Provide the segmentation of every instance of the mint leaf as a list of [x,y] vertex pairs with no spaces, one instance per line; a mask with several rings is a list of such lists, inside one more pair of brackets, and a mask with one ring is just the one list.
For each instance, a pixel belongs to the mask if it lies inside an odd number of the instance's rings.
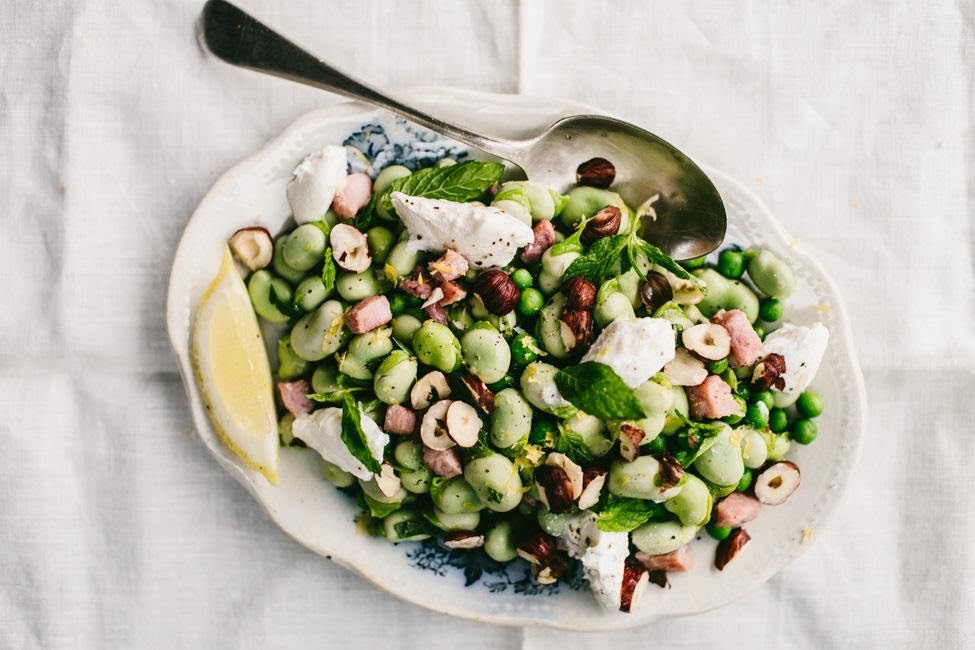
[[654,518],[659,517],[666,513],[663,505],[647,500],[610,495],[605,504],[597,514],[597,526],[600,530],[608,532],[629,532],[635,529]]
[[603,279],[613,273],[615,265],[621,258],[622,253],[627,244],[627,235],[614,235],[599,239],[593,243],[589,250],[570,264],[563,277],[563,281],[575,276],[581,276],[586,278],[598,285]]
[[364,494],[362,495],[372,517],[379,518],[383,518],[399,509],[402,505],[402,502],[384,503],[376,500]]
[[353,456],[358,460],[370,471],[376,474],[382,472],[379,462],[374,458],[361,425],[361,415],[357,404],[351,395],[347,393],[343,397],[342,417],[341,422],[342,426],[341,439]]
[[716,436],[725,428],[726,424],[712,424],[692,421],[680,411],[675,411],[676,415],[686,427],[669,438],[668,447],[674,457],[682,467],[688,467],[703,453],[716,442]]
[[393,211],[390,195],[394,192],[401,192],[410,196],[464,202],[480,198],[494,183],[499,182],[504,171],[504,165],[496,162],[468,161],[446,167],[431,167],[420,170],[410,175],[393,181],[383,192],[377,202],[388,211]]
[[331,247],[325,249],[324,260],[321,278],[325,288],[325,295],[329,295],[334,288],[336,279],[336,269]]
[[412,537],[418,535],[429,535],[433,533],[431,525],[426,521],[422,519],[410,519],[398,523],[393,526],[397,536],[401,539]]
[[489,486],[488,485],[487,490],[488,500],[495,503],[502,503],[505,494],[501,492]]
[[443,491],[449,479],[443,477],[435,476],[431,480],[430,495],[432,500],[436,502],[440,495]]
[[559,434],[555,444],[555,451],[563,454],[578,464],[587,464],[593,460],[592,454],[581,435],[560,425],[558,426]]
[[338,390],[329,392],[308,394],[306,397],[310,400],[320,403],[337,403],[342,402],[347,395],[351,395],[364,389],[360,387],[354,387],[350,388],[342,388]]
[[660,249],[653,245],[639,238],[638,245],[642,251],[652,263],[656,264],[668,270],[679,278],[692,281],[699,285],[699,280],[690,274],[679,264]]
[[645,418],[645,413],[642,406],[632,391],[609,366],[597,362],[589,361],[562,369],[555,376],[556,385],[563,397],[575,406],[589,414],[605,420],[633,420]]

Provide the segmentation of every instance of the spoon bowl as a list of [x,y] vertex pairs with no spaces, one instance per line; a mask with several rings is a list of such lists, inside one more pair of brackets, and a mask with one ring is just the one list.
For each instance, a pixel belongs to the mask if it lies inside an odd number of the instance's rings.
[[565,117],[537,136],[520,141],[493,138],[444,121],[408,105],[334,67],[306,51],[226,0],[207,0],[200,19],[200,39],[203,46],[220,59],[237,66],[277,76],[376,105],[458,141],[515,164],[533,181],[564,191],[576,181],[575,173],[579,164],[595,157],[605,158],[614,164],[617,173],[613,187],[629,205],[638,206],[655,196],[652,216],[642,220],[643,237],[677,260],[702,256],[717,248],[724,239],[727,223],[724,205],[713,183],[696,164],[674,147],[648,131],[616,119],[593,115]]

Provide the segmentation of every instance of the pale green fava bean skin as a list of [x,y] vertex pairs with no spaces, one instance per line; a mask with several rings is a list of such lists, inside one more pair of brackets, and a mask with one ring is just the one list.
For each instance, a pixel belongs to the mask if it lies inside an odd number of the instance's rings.
[[454,531],[467,531],[474,530],[480,522],[480,512],[464,512],[456,514],[449,514],[434,508],[433,513],[438,527],[447,532]]
[[413,271],[419,260],[418,253],[411,250],[408,246],[408,242],[404,240],[395,244],[390,251],[386,259],[386,264],[393,269],[398,276],[404,277],[409,275]]
[[579,516],[579,512],[552,513],[542,505],[540,505],[537,512],[536,518],[539,525],[547,534],[558,537],[564,533],[568,524],[574,519]]
[[665,502],[664,507],[670,512],[678,516],[682,524],[689,526],[700,527],[708,521],[713,503],[713,498],[707,485],[697,477],[689,473],[685,473],[683,484],[679,493]]
[[707,481],[718,486],[725,486],[736,485],[744,473],[745,468],[740,447],[731,440],[731,428],[725,428],[718,435],[715,442],[697,458],[694,464],[696,471]]
[[407,470],[401,471],[399,475],[403,488],[407,491],[413,494],[425,494],[430,492],[433,475],[431,471],[425,467],[414,470]]
[[272,266],[273,270],[280,276],[293,284],[300,282],[305,275],[305,271],[293,268],[288,265],[284,258],[284,247],[288,238],[287,234],[279,237],[275,240],[273,249]]
[[387,404],[399,404],[405,401],[416,379],[418,364],[416,359],[402,350],[394,350],[383,361],[377,369],[374,378],[374,391],[378,399]]
[[[648,380],[633,390],[634,394],[643,408],[646,417],[632,423],[644,431],[645,436],[641,444],[648,444],[659,435],[664,426],[667,414],[671,408],[674,397],[671,390],[651,380]],[[613,423],[611,427],[617,433],[620,423]]]
[[356,379],[365,380],[373,378],[373,374],[369,367],[370,363],[387,355],[392,351],[393,345],[391,338],[392,330],[388,327],[383,327],[353,337],[349,344],[348,351],[343,354],[338,354],[336,358],[340,372]]
[[297,270],[306,271],[321,263],[324,258],[324,252],[328,245],[328,240],[323,230],[312,224],[302,224],[289,234],[284,244],[283,253],[285,263],[290,267]]
[[593,315],[598,326],[604,329],[613,322],[617,320],[625,320],[634,319],[636,315],[632,305],[628,299],[622,292],[616,291],[604,294],[601,299],[597,299],[597,302],[593,311]]
[[478,512],[484,509],[484,505],[479,498],[473,487],[463,478],[459,476],[447,481],[432,497],[433,504],[439,510],[447,514],[457,514],[471,512]]
[[569,251],[556,255],[553,252],[552,248],[548,248],[543,254],[541,261],[543,271],[548,273],[553,276],[557,277],[560,281],[565,272],[568,268],[581,254],[574,251]]
[[488,509],[498,512],[507,512],[517,507],[522,497],[522,483],[518,471],[512,462],[503,455],[496,453],[469,461],[464,469],[464,477],[474,489],[481,501]]
[[502,521],[494,525],[487,533],[485,537],[484,549],[488,556],[497,562],[508,562],[514,560],[517,556],[517,550],[514,539],[514,532],[512,524],[506,521]]
[[706,295],[696,306],[705,317],[709,318],[722,309],[728,310],[739,309],[745,313],[751,323],[758,319],[759,303],[757,296],[745,285],[737,280],[733,281],[723,277],[715,269],[698,269],[693,274],[706,282],[707,288]]
[[423,461],[423,451],[421,447],[411,440],[403,440],[394,447],[393,456],[398,466],[411,470],[416,470],[424,466]]
[[604,207],[611,205],[619,207],[623,212],[628,212],[625,203],[617,193],[588,186],[577,186],[568,191],[566,204],[560,216],[565,225],[574,228],[581,219],[591,217]]
[[447,373],[453,372],[459,368],[461,364],[462,355],[460,343],[448,327],[432,320],[426,320],[412,337],[412,346],[419,360],[423,363]]
[[682,421],[677,415],[678,412],[685,415],[689,414],[689,402],[684,388],[680,386],[672,386],[671,390],[673,398],[672,405],[667,414],[661,433],[668,435],[675,433],[684,426]]
[[581,411],[579,411],[563,421],[562,427],[580,436],[587,448],[594,457],[601,457],[607,454],[614,444],[613,438],[609,436],[606,424],[599,418]]
[[342,305],[337,301],[331,300],[325,302],[317,309],[301,318],[291,330],[291,345],[298,356],[308,361],[318,361],[335,352],[340,348],[347,338],[349,333],[340,320],[344,312]]
[[288,380],[295,379],[305,374],[308,369],[308,362],[298,357],[291,346],[289,337],[283,337],[278,340],[278,377],[283,380]]
[[399,341],[406,343],[410,343],[414,335],[422,326],[422,322],[415,317],[409,314],[402,314],[393,318],[392,324],[393,334]]
[[559,368],[543,362],[533,362],[526,367],[521,376],[520,383],[522,394],[528,402],[538,409],[558,416],[563,409],[570,412],[565,415],[570,415],[575,410],[570,406],[553,407],[548,403],[551,397],[559,395],[554,376],[558,373]]
[[764,293],[774,298],[785,299],[791,296],[794,292],[796,283],[793,271],[787,264],[770,251],[763,250],[759,252],[752,258],[747,267],[748,275],[757,288]]
[[305,312],[309,312],[320,306],[329,296],[332,291],[327,291],[321,277],[315,276],[310,276],[301,281],[295,290],[295,304]]
[[349,273],[345,272],[339,273],[336,279],[335,287],[340,296],[345,300],[352,302],[360,301],[366,298],[377,295],[381,292],[382,288],[375,273],[371,268],[359,273]]
[[742,438],[741,443],[742,456],[745,467],[751,469],[756,469],[764,465],[768,457],[768,445],[766,440],[761,434],[756,431],[747,431]]
[[396,242],[394,234],[387,228],[383,226],[375,226],[367,231],[367,244],[372,257],[376,262],[383,263]]
[[383,528],[384,534],[387,540],[394,543],[420,541],[427,539],[431,536],[425,533],[421,533],[406,537],[400,537],[396,531],[396,525],[402,523],[420,519],[419,515],[411,510],[407,509],[402,509],[388,515],[383,520]]
[[375,194],[380,194],[395,180],[411,175],[412,171],[408,168],[402,165],[391,165],[386,167],[378,173],[373,183],[372,189]]
[[695,526],[684,526],[677,522],[671,521],[664,522],[650,522],[639,527],[632,532],[631,537],[633,544],[641,551],[653,555],[669,553],[676,550],[692,540],[697,530]]
[[507,342],[499,331],[489,324],[476,324],[466,330],[460,341],[461,350],[464,362],[471,371],[487,384],[497,382],[503,378],[509,369],[511,360],[510,349]]
[[642,499],[648,499],[659,503],[663,502],[679,493],[681,488],[680,484],[666,489],[661,489],[662,480],[659,462],[651,456],[641,456],[630,462],[618,460],[611,464],[607,484],[610,493],[618,496]]
[[769,440],[767,460],[774,462],[782,459],[790,449],[792,444],[787,434],[769,434]]
[[324,465],[325,476],[328,481],[337,487],[342,488],[349,487],[354,484],[356,480],[354,476],[335,465],[327,461],[323,461]]
[[532,407],[516,388],[507,388],[498,392],[495,396],[495,405],[490,417],[490,427],[491,443],[497,448],[508,448],[517,443],[524,436],[530,433],[532,422]]
[[279,419],[278,426],[278,431],[281,444],[286,445],[290,445],[294,440],[292,427],[295,419],[291,413],[287,413]]
[[537,324],[537,337],[548,354],[557,359],[567,359],[570,355],[563,338],[563,326],[560,317],[566,300],[562,294],[555,294],[539,313]]
[[284,314],[271,302],[270,295],[272,290],[280,303],[290,304],[293,299],[291,288],[284,280],[275,277],[267,271],[262,269],[257,271],[250,276],[247,287],[249,296],[255,312],[260,318],[273,323],[286,323],[289,319],[288,315]]
[[373,500],[382,503],[387,504],[402,503],[407,496],[407,493],[401,486],[394,496],[387,496],[381,492],[374,478],[367,481],[358,478],[357,481],[364,494]]
[[329,359],[318,365],[312,375],[311,382],[312,390],[317,393],[326,393],[338,390],[340,387],[337,381],[337,369],[333,361]]

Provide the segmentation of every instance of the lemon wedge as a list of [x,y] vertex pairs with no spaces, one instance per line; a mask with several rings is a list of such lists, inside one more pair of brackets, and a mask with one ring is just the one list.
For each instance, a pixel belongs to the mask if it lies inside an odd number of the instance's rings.
[[262,473],[270,483],[277,485],[279,445],[271,372],[260,329],[243,281],[235,269],[229,249],[225,245],[221,267],[204,294],[196,314],[191,337],[191,352],[195,372],[211,422],[224,443],[240,457],[247,466]]

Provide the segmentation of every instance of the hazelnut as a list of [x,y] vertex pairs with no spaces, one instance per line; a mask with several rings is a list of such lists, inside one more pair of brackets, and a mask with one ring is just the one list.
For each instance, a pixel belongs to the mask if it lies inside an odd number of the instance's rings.
[[412,388],[410,393],[411,403],[414,409],[421,410],[430,406],[434,399],[441,400],[451,396],[451,390],[444,374],[439,371],[431,371],[418,380]]
[[620,597],[620,611],[625,612],[629,612],[633,611],[637,608],[642,595],[646,588],[649,582],[649,578],[647,570],[643,565],[627,557],[625,562]]
[[368,269],[372,261],[368,246],[366,235],[351,225],[345,224],[337,224],[332,228],[329,237],[333,257],[338,266],[348,271],[359,273]]
[[485,541],[485,536],[478,534],[473,531],[460,531],[449,534],[444,540],[444,546],[453,549],[473,549],[483,546]]
[[516,305],[520,297],[520,292],[512,279],[502,270],[498,268],[484,270],[476,276],[472,287],[474,292],[479,295],[487,310],[496,315],[504,315],[510,312]]
[[616,172],[615,167],[609,160],[600,157],[596,157],[582,163],[577,167],[576,174],[577,184],[605,189],[609,187],[615,179]]
[[383,462],[381,466],[381,473],[375,476],[375,481],[380,492],[387,497],[393,497],[398,493],[401,487],[401,479],[395,473],[393,466],[387,462]]
[[265,267],[271,262],[273,254],[273,243],[269,232],[264,227],[249,227],[238,230],[231,238],[229,244],[234,257],[243,265],[251,271],[256,271]]
[[770,466],[756,477],[754,490],[756,498],[762,503],[768,505],[779,505],[783,503],[798,489],[800,482],[800,472],[798,466],[790,461],[780,461]]
[[602,488],[604,487],[608,474],[606,470],[598,467],[588,467],[583,472],[583,488],[578,500],[578,507],[583,510],[590,508],[596,504],[600,497]]
[[446,412],[445,421],[448,434],[453,441],[463,448],[473,447],[477,443],[483,423],[473,407],[466,403],[458,400],[451,402]]
[[660,488],[665,490],[675,486],[680,482],[684,474],[684,468],[671,454],[667,452],[652,455],[660,465],[660,475],[661,479]]
[[553,452],[548,455],[545,462],[546,465],[557,467],[563,470],[566,474],[570,481],[572,496],[573,499],[578,499],[582,493],[584,481],[584,473],[581,467],[565,455],[557,452]]
[[543,465],[536,468],[534,476],[538,489],[540,500],[546,505],[550,512],[557,514],[566,512],[572,508],[574,502],[572,482],[563,468],[552,465]]
[[586,224],[580,237],[581,240],[586,246],[599,239],[617,234],[622,222],[622,213],[619,207],[608,205],[603,208],[592,217]]
[[646,275],[646,280],[641,284],[639,293],[641,301],[651,314],[667,302],[673,298],[673,289],[668,279],[664,274],[654,271],[648,271]]
[[533,574],[537,580],[543,584],[551,584],[564,574],[568,567],[566,559],[556,548],[555,540],[540,530],[534,530],[517,548],[518,555],[532,564]]
[[591,312],[582,310],[563,309],[560,320],[568,327],[572,334],[572,345],[565,346],[570,349],[587,349],[592,339],[593,319]]
[[719,543],[716,550],[715,566],[718,570],[722,570],[742,549],[750,540],[750,537],[744,528],[735,528],[730,535]]
[[625,423],[619,427],[620,452],[621,456],[630,463],[640,455],[640,445],[646,434],[644,430],[636,426]]
[[422,442],[429,448],[433,450],[445,450],[455,446],[456,442],[450,436],[444,421],[452,402],[448,400],[442,400],[435,403],[428,409],[421,422],[420,433]]
[[494,394],[478,376],[470,372],[465,372],[461,378],[462,382],[470,392],[477,405],[485,414],[489,414],[494,409],[495,403],[495,398]]
[[782,391],[785,387],[785,380],[783,376],[786,371],[786,363],[785,359],[782,355],[775,353],[770,353],[761,361],[755,367],[752,378],[752,382],[758,390],[767,390],[774,387]]
[[702,323],[686,329],[682,332],[681,337],[684,347],[703,359],[711,361],[716,361],[726,358],[730,352],[731,344],[731,336],[723,326],[713,323]]
[[566,298],[565,309],[575,310],[591,311],[595,303],[597,289],[593,282],[581,276],[575,276],[566,281],[562,288],[562,292]]
[[665,376],[676,386],[697,386],[704,382],[709,374],[703,362],[684,348],[678,348],[673,359],[665,365],[663,371]]

